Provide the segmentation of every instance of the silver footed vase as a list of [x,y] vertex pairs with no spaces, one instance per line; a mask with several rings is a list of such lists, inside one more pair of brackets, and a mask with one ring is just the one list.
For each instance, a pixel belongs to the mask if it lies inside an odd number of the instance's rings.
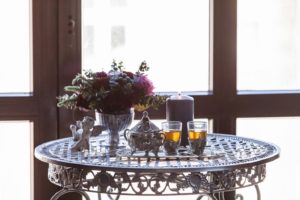
[[120,147],[120,133],[123,133],[123,129],[124,130],[130,126],[133,121],[134,117],[134,109],[129,109],[127,114],[110,114],[95,112],[96,122],[96,124],[100,125],[105,127],[105,130],[107,133],[106,145],[110,147],[111,151]]

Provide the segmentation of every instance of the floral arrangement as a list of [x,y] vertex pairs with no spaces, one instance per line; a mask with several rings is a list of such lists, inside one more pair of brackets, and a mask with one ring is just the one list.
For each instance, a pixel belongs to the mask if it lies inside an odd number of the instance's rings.
[[86,71],[82,74],[78,74],[73,80],[71,86],[66,86],[64,89],[68,94],[58,97],[58,107],[65,107],[71,109],[77,109],[86,111],[93,110],[97,110],[98,112],[110,114],[122,114],[127,113],[129,109],[133,107],[136,111],[142,111],[148,108],[152,107],[155,109],[166,101],[166,97],[164,96],[155,95],[153,91],[154,87],[152,82],[148,78],[145,72],[149,70],[146,62],[142,62],[137,72],[133,73],[125,70],[122,62],[118,63],[118,65],[114,60],[111,66],[113,68],[107,73],[103,71],[99,72]]

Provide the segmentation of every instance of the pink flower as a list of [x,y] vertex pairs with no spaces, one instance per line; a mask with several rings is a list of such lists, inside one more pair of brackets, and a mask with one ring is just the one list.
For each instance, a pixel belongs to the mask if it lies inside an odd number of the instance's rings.
[[154,94],[153,90],[154,88],[152,81],[150,81],[146,75],[143,75],[139,76],[135,85],[135,87],[139,90],[143,91],[145,96],[150,96]]

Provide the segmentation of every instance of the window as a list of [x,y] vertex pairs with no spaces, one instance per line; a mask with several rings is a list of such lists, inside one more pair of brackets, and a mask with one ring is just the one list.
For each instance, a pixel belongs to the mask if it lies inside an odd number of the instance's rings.
[[[300,16],[297,11],[300,7],[298,1],[294,0],[286,1],[281,1],[277,0],[273,1],[265,0],[260,1],[252,0],[238,1],[237,13],[237,89],[241,95],[237,96],[236,107],[237,115],[236,130],[237,134],[248,137],[252,137],[273,142],[281,147],[281,155],[279,159],[267,166],[267,176],[265,181],[260,185],[261,189],[262,199],[289,199],[296,195],[295,190],[299,181],[299,175],[296,170],[299,158],[297,144],[293,144],[291,140],[295,140],[298,136],[299,126],[298,127],[300,113],[298,107],[300,83],[299,74],[300,67],[299,63],[300,43],[297,35],[300,29],[299,22]],[[255,199],[255,193],[253,189],[252,191],[244,195],[245,199]],[[289,183],[288,186],[282,185],[283,181]],[[289,169],[287,172],[282,169]]]
[[[111,0],[109,1],[82,1],[82,63],[83,69],[104,70],[109,70],[112,60],[123,61],[125,66],[132,71],[136,70],[141,62],[146,60],[151,69],[148,74],[155,85],[157,92],[197,91],[208,91],[209,85],[209,0],[200,1],[196,0],[166,0],[162,1],[142,0]],[[201,78],[197,75],[201,73]],[[183,74],[183,71],[188,73]]]
[[[276,200],[287,199],[293,199],[293,197],[297,195],[297,188],[299,188],[300,172],[299,174],[300,156],[300,148],[298,142],[300,138],[299,132],[300,128],[300,117],[264,117],[262,118],[239,118],[237,121],[237,134],[241,136],[257,138],[279,145],[281,149],[281,154],[279,159],[267,165],[267,176],[265,181],[260,186],[262,199],[272,199]],[[244,194],[245,199],[256,199],[254,190]],[[279,181],[281,184],[277,184]],[[279,192],[273,192],[275,191],[281,191]],[[283,183],[289,183],[287,184],[282,184]]]
[[238,38],[237,46],[238,56],[238,85],[237,83],[238,90],[293,90],[300,89],[300,41],[299,37],[300,31],[300,13],[299,15],[300,3],[296,0],[283,1],[277,0],[274,1],[270,0],[246,0],[238,2]]
[[[294,90],[299,89],[297,55],[299,47],[299,40],[295,36],[300,29],[296,26],[298,18],[296,10],[299,5],[294,1],[246,1],[228,0],[216,1],[210,0],[208,9],[208,1],[201,1],[202,7],[198,5],[197,13],[191,13],[181,18],[186,20],[201,24],[195,27],[199,36],[195,42],[201,44],[198,54],[193,50],[188,49],[187,45],[179,41],[178,45],[183,46],[185,51],[181,49],[177,52],[166,55],[165,51],[158,56],[154,47],[156,40],[152,43],[145,41],[151,47],[145,51],[146,56],[153,55],[153,58],[141,56],[141,52],[135,50],[144,42],[143,34],[136,34],[145,30],[148,35],[150,26],[144,26],[144,30],[129,29],[130,25],[125,23],[132,20],[136,23],[141,23],[130,16],[125,18],[126,8],[134,9],[131,4],[143,2],[142,6],[148,5],[146,1],[120,0],[112,0],[102,1],[90,0],[84,1],[84,7],[78,11],[81,6],[78,0],[59,1],[57,6],[52,0],[48,0],[43,4],[52,9],[51,16],[46,11],[43,19],[47,22],[47,14],[52,17],[46,26],[40,23],[41,29],[46,27],[59,32],[58,39],[53,33],[51,41],[45,41],[52,49],[46,49],[50,52],[56,52],[55,44],[59,44],[59,58],[49,59],[46,69],[52,69],[58,62],[57,82],[49,78],[47,80],[56,85],[59,90],[53,89],[59,94],[63,86],[69,84],[76,73],[81,70],[81,65],[87,68],[96,67],[101,70],[103,66],[108,66],[113,58],[123,60],[126,65],[135,67],[140,60],[147,60],[151,68],[151,72],[155,71],[155,67],[169,66],[165,64],[158,65],[159,58],[166,62],[169,55],[180,67],[186,67],[185,63],[187,59],[177,55],[191,56],[193,63],[197,63],[199,71],[194,70],[192,74],[197,77],[188,83],[187,92],[212,89],[212,93],[201,95],[190,93],[195,99],[195,118],[204,118],[213,119],[213,131],[233,134],[237,132],[236,124],[240,135],[244,129],[240,129],[240,121],[236,118],[282,117],[300,116],[300,96],[297,92],[292,91],[275,94],[271,92],[262,91],[251,94],[238,94],[236,90]],[[271,12],[273,22],[288,21],[287,23],[272,24],[271,29],[281,30],[266,38],[263,33],[251,28],[262,27],[256,30],[270,29],[269,23],[264,27],[260,24],[265,24],[264,20],[271,22],[269,16],[258,17],[261,10]],[[61,133],[69,128],[65,125],[75,116],[60,110],[58,125]],[[165,41],[162,33],[153,33],[156,39],[167,43],[158,50],[164,50],[179,36],[173,35]],[[200,1],[173,1],[161,0],[148,2],[170,5],[181,3],[185,6],[191,5]],[[165,119],[165,111],[162,109],[158,111],[149,111],[151,119]],[[158,88],[177,91],[179,83],[176,79],[176,84],[169,86],[164,82]],[[104,4],[99,9],[105,9],[98,18],[92,10],[100,1]],[[69,34],[67,29],[69,19],[75,20],[75,31]],[[102,22],[104,28],[102,33],[98,32],[92,22]],[[165,19],[171,21],[170,17],[174,14],[172,6],[168,6]],[[133,13],[141,13],[156,12],[150,8],[145,10],[134,10]],[[275,50],[273,54],[259,53],[261,49],[267,51]],[[189,26],[178,19],[176,23],[184,27]],[[135,44],[131,38],[134,36],[142,42]],[[290,79],[287,68],[295,70]],[[81,27],[76,25],[81,23],[80,18],[83,22],[82,37],[80,33]],[[55,29],[55,22],[58,18],[60,30]],[[233,193],[226,194],[226,199],[233,199]],[[133,45],[127,52],[124,44]],[[161,24],[149,24],[153,27],[157,26],[165,29]],[[59,16],[55,16],[56,5],[59,9]],[[172,25],[169,30],[176,30],[176,25]],[[108,9],[112,12],[101,17]],[[149,21],[149,14],[143,18]],[[208,81],[213,84],[211,89],[209,86]],[[207,23],[205,19],[210,21],[210,28]],[[158,8],[156,13],[163,13]],[[204,72],[199,70],[204,65]],[[188,73],[181,76],[190,77]],[[286,30],[291,27],[292,33]],[[208,46],[208,38],[212,39]],[[261,38],[265,41],[257,43]],[[136,57],[129,58],[128,54]],[[154,80],[155,84],[161,80]],[[205,78],[201,83],[203,74]],[[256,17],[254,21],[251,16]],[[106,34],[103,38],[101,34]],[[204,62],[200,64],[196,61]],[[42,54],[50,56],[51,54]],[[120,13],[121,17],[117,17]]]
[[[0,131],[2,144],[1,144],[0,148],[2,163],[0,167],[1,174],[0,175],[0,179],[2,180],[0,184],[1,189],[0,194],[1,199],[5,200],[14,199],[18,199],[31,200],[32,198],[32,171],[32,148],[33,150],[32,141],[32,128],[30,122],[26,121],[0,121]],[[18,188],[18,192],[14,192],[16,188]]]
[[5,6],[0,6],[0,13],[1,35],[0,40],[1,48],[0,46],[1,60],[1,71],[2,75],[0,81],[0,93],[16,93],[18,92],[27,93],[32,91],[32,83],[31,79],[32,75],[31,70],[31,25],[31,20],[30,5],[29,1],[22,1],[18,2],[14,1],[5,2]]
[[[31,48],[31,8],[30,1],[8,1],[0,7],[0,16],[1,32],[0,43],[1,63],[0,67],[1,71],[0,86],[0,135],[2,143],[0,147],[1,164],[0,169],[0,179],[2,180],[0,184],[0,199],[6,200],[13,199],[33,200],[33,171],[31,170],[33,166],[33,151],[32,124],[29,119],[19,119],[22,112],[22,107],[20,99],[24,100],[26,95],[29,98],[32,87]],[[15,192],[17,187],[19,192]]]

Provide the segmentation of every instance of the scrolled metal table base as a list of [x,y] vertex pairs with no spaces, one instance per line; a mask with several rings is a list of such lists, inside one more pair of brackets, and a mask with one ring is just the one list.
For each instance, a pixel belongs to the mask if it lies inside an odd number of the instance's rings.
[[[48,177],[51,182],[59,186],[64,188],[54,195],[51,200],[56,200],[61,196],[67,193],[75,192],[80,194],[86,198],[86,200],[90,200],[86,192],[91,192],[98,193],[98,197],[100,200],[100,193],[106,193],[109,199],[112,200],[111,195],[115,195],[118,200],[120,195],[145,195],[149,196],[154,195],[195,195],[199,194],[197,200],[201,200],[204,197],[208,197],[212,200],[221,199],[219,200],[224,200],[224,192],[251,186],[255,186],[257,194],[257,200],[261,200],[258,184],[263,181],[266,175],[266,164],[231,170],[211,172],[178,172],[174,173],[166,172],[153,173],[131,172],[120,172],[101,170],[95,170],[81,169],[51,164],[50,163],[48,171]],[[243,200],[243,195],[237,194],[235,199]]]

